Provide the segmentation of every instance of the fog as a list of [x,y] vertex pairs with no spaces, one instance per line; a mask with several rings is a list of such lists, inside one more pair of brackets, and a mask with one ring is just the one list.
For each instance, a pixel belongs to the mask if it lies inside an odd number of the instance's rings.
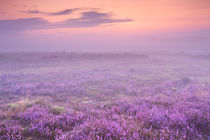
[[60,32],[52,34],[46,33],[16,33],[11,34],[9,33],[5,34],[1,34],[0,43],[0,52],[53,52],[57,51],[80,52],[130,52],[155,51],[160,51],[179,52],[183,51],[190,52],[209,52],[210,48],[210,30],[196,30],[198,31],[172,32],[163,32],[142,34],[138,33],[130,33],[126,34],[126,32],[112,33],[111,32],[105,33],[69,33],[65,33]]

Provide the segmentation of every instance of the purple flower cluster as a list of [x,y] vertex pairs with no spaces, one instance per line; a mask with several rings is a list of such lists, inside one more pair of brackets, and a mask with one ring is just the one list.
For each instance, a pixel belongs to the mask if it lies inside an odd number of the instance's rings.
[[21,112],[18,116],[18,117],[22,124],[26,125],[27,127],[27,131],[25,132],[27,135],[31,135],[35,137],[41,137],[50,139],[54,139],[60,136],[60,134],[61,136],[63,131],[70,131],[77,125],[78,125],[83,122],[84,118],[85,117],[83,113],[66,113],[58,115],[57,115],[50,113],[50,112],[49,108],[41,108],[37,106],[34,106],[25,112]]
[[10,126],[6,123],[2,124],[0,124],[0,139],[3,140],[21,140],[23,139],[22,135],[23,136],[22,132],[23,132],[22,128],[18,125],[14,125],[13,123],[12,127],[10,124]]
[[[32,136],[35,138],[39,138],[64,140],[73,139],[77,140],[82,139],[159,139],[202,139],[208,137],[210,130],[210,112],[209,101],[190,95],[179,97],[184,100],[177,99],[176,102],[169,104],[170,100],[167,101],[167,96],[164,101],[159,100],[154,97],[146,98],[141,98],[130,100],[122,99],[124,100],[117,101],[112,104],[106,104],[95,107],[87,106],[80,106],[79,112],[78,110],[71,111],[57,115],[52,113],[49,108],[37,106],[34,106],[23,112],[20,112],[16,118],[24,129],[16,127],[1,125],[1,131],[0,135],[2,139],[21,139],[21,136],[27,137],[28,136]],[[201,100],[200,102],[191,100],[193,97]]]

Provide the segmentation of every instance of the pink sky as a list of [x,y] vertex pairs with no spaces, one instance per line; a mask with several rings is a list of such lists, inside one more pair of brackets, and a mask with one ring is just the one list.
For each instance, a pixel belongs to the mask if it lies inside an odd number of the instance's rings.
[[[127,48],[131,43],[134,49],[146,46],[154,46],[158,41],[160,47],[161,45],[170,46],[170,41],[171,39],[179,45],[190,46],[190,42],[194,42],[196,39],[198,46],[206,46],[208,45],[210,26],[210,0],[125,0],[53,0],[0,0],[0,35],[3,36],[0,41],[3,44],[0,49],[9,51],[16,50],[36,50],[33,45],[28,42],[43,42],[36,45],[47,46],[44,50],[56,50],[63,49],[76,50],[91,49],[91,45],[93,50],[108,50],[102,45],[101,49],[99,44],[104,44],[109,45],[108,49],[114,48],[117,50],[123,49],[128,50],[133,48],[131,47]],[[54,44],[50,43],[50,39],[54,39]],[[151,43],[151,39],[156,42]],[[41,50],[41,48],[37,47],[37,50]],[[16,48],[13,44],[17,44]]]

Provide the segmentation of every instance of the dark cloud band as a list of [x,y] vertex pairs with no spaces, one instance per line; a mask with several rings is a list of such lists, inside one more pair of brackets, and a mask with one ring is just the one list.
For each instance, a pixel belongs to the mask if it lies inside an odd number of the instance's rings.
[[104,13],[96,11],[91,11],[87,12],[82,12],[80,17],[78,18],[71,18],[61,22],[54,23],[50,23],[44,19],[40,18],[28,18],[20,19],[4,20],[0,20],[0,33],[3,32],[11,32],[13,33],[18,32],[22,32],[26,30],[46,29],[49,29],[54,28],[52,29],[59,28],[69,28],[88,27],[92,27],[114,23],[126,22],[130,22],[133,20],[131,19],[126,18],[124,19],[118,19],[112,18],[112,14],[110,13]]
[[80,10],[80,8],[75,8],[73,9],[66,9],[61,11],[53,12],[46,12],[37,10],[33,10],[25,11],[25,13],[36,14],[40,14],[52,16],[58,16],[71,14],[75,11]]

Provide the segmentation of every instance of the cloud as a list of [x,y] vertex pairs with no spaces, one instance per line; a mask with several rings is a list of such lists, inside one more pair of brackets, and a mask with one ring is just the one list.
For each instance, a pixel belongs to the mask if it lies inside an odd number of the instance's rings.
[[26,13],[35,14],[41,14],[45,15],[54,16],[67,15],[73,13],[75,11],[80,10],[80,8],[75,8],[71,9],[66,9],[61,11],[53,12],[46,12],[37,10],[33,10],[25,11]]
[[74,8],[76,9],[64,9],[66,10],[56,12],[48,13],[48,15],[56,16],[61,15],[65,15],[70,14],[75,11],[80,9],[78,8]]
[[52,25],[47,21],[41,18],[23,18],[21,19],[4,20],[0,20],[0,33],[8,33],[21,32],[27,30],[43,29],[48,28]]
[[30,11],[26,11],[26,13],[37,14],[42,14],[44,12],[37,10],[28,10]]
[[73,19],[68,19],[64,21],[57,23],[57,26],[62,27],[90,27],[99,26],[105,24],[115,23],[124,22],[130,22],[133,20],[128,18],[122,19],[116,19],[112,18],[112,14],[110,13],[103,13],[95,11],[88,11],[90,12],[85,12],[81,13],[81,17]]
[[107,18],[111,17],[112,13],[102,13],[95,11],[87,11],[89,12],[84,12],[82,13],[82,17],[80,18],[85,19],[90,19],[101,18],[99,19],[103,18]]
[[[72,18],[59,22],[55,23],[51,23],[42,18],[26,18],[20,19],[4,20],[0,20],[0,33],[5,32],[13,33],[18,32],[22,32],[28,30],[47,29],[52,28],[50,29],[63,28],[70,28],[89,27],[94,27],[102,25],[107,25],[115,23],[126,22],[130,22],[133,20],[128,18],[122,19],[118,19],[112,18],[112,13],[104,13],[96,11],[89,11],[87,12],[82,12],[80,17],[78,18]],[[35,13],[38,11],[31,11]]]

